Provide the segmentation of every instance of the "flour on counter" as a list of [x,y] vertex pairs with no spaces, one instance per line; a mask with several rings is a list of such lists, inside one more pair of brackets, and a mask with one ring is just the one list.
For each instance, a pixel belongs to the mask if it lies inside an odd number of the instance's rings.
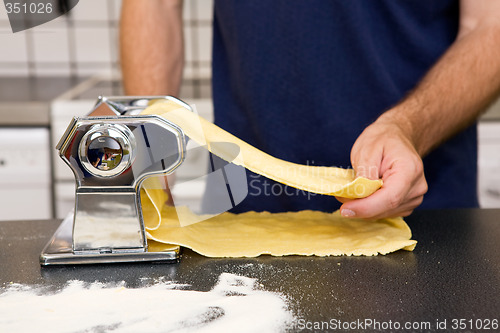
[[59,292],[48,292],[46,288],[14,284],[0,291],[0,332],[7,332],[151,332],[266,332],[283,331],[294,322],[294,317],[288,308],[284,298],[278,294],[258,289],[256,279],[222,272],[218,282],[210,292],[181,289],[187,286],[168,282],[160,282],[148,287],[138,288],[127,288],[124,283],[117,284],[87,283],[80,281],[71,281]]

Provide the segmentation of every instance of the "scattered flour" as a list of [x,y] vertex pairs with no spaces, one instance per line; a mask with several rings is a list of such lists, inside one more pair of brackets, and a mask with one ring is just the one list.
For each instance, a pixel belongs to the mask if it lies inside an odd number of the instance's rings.
[[0,291],[0,332],[7,332],[171,332],[268,332],[283,331],[294,322],[294,317],[287,307],[285,300],[281,295],[263,290],[259,290],[255,279],[222,272],[218,282],[211,291],[205,292],[182,289],[188,286],[165,281],[161,281],[151,286],[142,288],[127,288],[124,283],[117,284],[87,283],[75,280],[70,282],[59,292],[48,292],[46,288],[14,284]]

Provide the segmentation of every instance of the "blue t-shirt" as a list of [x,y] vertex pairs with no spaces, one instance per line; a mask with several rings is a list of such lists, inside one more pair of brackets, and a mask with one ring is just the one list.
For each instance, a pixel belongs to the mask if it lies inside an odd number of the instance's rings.
[[[382,113],[400,101],[418,82],[455,39],[458,28],[458,1],[452,0],[313,0],[309,1],[297,0],[216,0],[214,14],[213,59],[213,95],[216,124],[265,152],[291,162],[321,166],[350,167],[350,152],[353,144],[362,131]],[[477,207],[477,155],[476,126],[474,125],[448,141],[423,159],[429,188],[421,208]],[[330,211],[337,210],[340,204],[332,197],[308,193],[276,183],[264,177],[248,172],[248,196],[234,211],[293,211],[307,209]]]

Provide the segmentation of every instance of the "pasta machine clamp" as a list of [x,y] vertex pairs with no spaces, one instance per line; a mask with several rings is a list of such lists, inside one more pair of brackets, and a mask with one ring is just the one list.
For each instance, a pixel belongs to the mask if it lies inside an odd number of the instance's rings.
[[155,99],[167,99],[185,108],[190,109],[184,102],[169,96],[156,97],[100,97],[92,111],[85,117],[74,117],[57,146],[60,156],[73,172],[76,180],[75,212],[65,218],[40,255],[40,265],[106,263],[156,261],[178,261],[180,248],[176,246],[156,251],[151,250],[148,246],[140,199],[140,186],[147,177],[157,174],[170,174],[184,161],[186,150],[186,138],[181,128],[157,116],[138,114]]

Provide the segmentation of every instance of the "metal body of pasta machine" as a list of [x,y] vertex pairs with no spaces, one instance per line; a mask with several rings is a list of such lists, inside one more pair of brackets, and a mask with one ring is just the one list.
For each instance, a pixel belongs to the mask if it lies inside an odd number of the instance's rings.
[[170,174],[184,161],[186,149],[186,138],[181,128],[163,118],[152,115],[139,115],[139,113],[155,99],[166,99],[190,110],[189,106],[178,99],[168,96],[156,97],[100,97],[94,109],[85,117],[74,117],[57,146],[60,156],[73,171],[76,182],[76,198],[74,214],[67,215],[39,257],[41,265],[104,263],[149,261],[178,261],[180,250],[178,246],[158,251],[152,251],[148,247],[141,208],[140,193],[140,186],[147,177],[157,174]]

